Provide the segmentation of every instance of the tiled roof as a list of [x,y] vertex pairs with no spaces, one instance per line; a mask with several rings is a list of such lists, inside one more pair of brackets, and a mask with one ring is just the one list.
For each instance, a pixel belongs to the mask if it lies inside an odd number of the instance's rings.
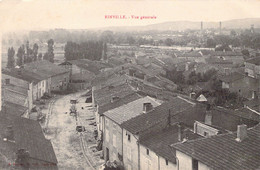
[[4,101],[4,104],[2,106],[2,111],[3,113],[7,112],[5,113],[18,116],[22,116],[25,113],[28,108],[25,107],[14,103],[8,101]]
[[234,72],[229,75],[226,75],[219,78],[220,80],[224,82],[229,83],[239,80],[245,77],[246,76],[242,74],[237,72]]
[[249,59],[244,62],[246,62],[257,65],[260,65],[260,57],[254,57],[256,58]]
[[240,52],[230,51],[224,51],[226,52],[222,51],[211,51],[210,55],[211,53],[211,56],[242,56],[244,55]]
[[107,111],[118,107],[125,104],[129,103],[138,99],[142,98],[141,95],[140,95],[136,93],[131,93],[133,94],[130,94],[126,96],[124,96],[113,102],[110,101],[110,102],[104,105],[99,106],[98,109],[98,113],[101,114]]
[[248,137],[241,142],[237,142],[236,139],[237,136],[236,133],[228,134],[213,136],[207,138],[190,141],[183,143],[173,145],[173,147],[182,152],[194,158],[215,170],[224,169],[235,170],[256,169],[260,167],[260,124],[254,128],[247,131]]
[[216,57],[208,57],[210,58],[206,58],[205,61],[210,64],[219,64],[228,65],[232,65],[233,63],[233,61],[231,60],[226,60]]
[[21,68],[20,69],[16,68],[12,68],[14,69],[6,69],[2,70],[2,74],[4,74],[20,79],[24,80],[28,82],[38,82],[45,79],[45,77],[41,76],[40,75],[35,73],[31,71],[26,70]]
[[260,112],[260,99],[255,99],[251,100],[244,102],[244,106],[245,105],[254,110]]
[[7,91],[12,91],[22,94],[26,96],[28,95],[28,89],[18,86],[11,84],[7,85],[4,85],[3,88],[5,89],[5,93]]
[[[156,100],[150,97],[146,96],[146,97],[141,98],[134,101],[126,104],[114,109],[110,110],[102,114],[115,122],[120,125],[121,124],[126,121],[137,116],[141,114],[143,114],[143,103],[151,103],[153,106],[155,108],[161,104],[159,100]],[[149,114],[148,112],[147,114]]]
[[[5,154],[7,158],[11,159],[12,161],[14,158],[14,153],[19,149],[25,149],[30,152],[29,153],[30,157],[31,158],[35,160],[43,161],[57,164],[57,161],[51,142],[45,138],[41,128],[40,124],[36,121],[16,116],[10,116],[12,115],[7,116],[2,114],[1,116],[0,114],[0,128],[2,129],[6,129],[6,127],[11,125],[13,127],[14,133],[14,139],[15,143],[7,141],[0,140],[0,152]],[[5,134],[5,130],[1,130],[3,131],[0,131],[0,135],[2,138]]]
[[152,111],[147,114],[142,114],[127,121],[122,124],[122,127],[128,131],[134,134],[135,134],[144,130],[148,129],[159,122],[168,118],[169,114],[169,109],[171,115],[175,115],[193,106],[194,105],[183,100],[177,97],[175,98],[173,98],[170,102],[166,102],[157,107]]
[[79,80],[92,81],[90,80],[94,79],[95,75],[94,77],[93,73],[87,72],[83,72],[85,73],[76,73],[71,75],[71,80]]
[[106,104],[110,102],[112,97],[118,97],[120,98],[126,96],[130,94],[135,93],[135,92],[131,86],[125,83],[124,84],[116,86],[111,86],[105,87],[101,89],[97,90],[94,91],[94,99],[97,105],[101,106],[102,105]]
[[40,60],[42,61],[37,61],[25,64],[24,67],[25,70],[33,72],[42,76],[43,77],[50,77],[54,76],[68,72],[70,71],[68,70],[67,70],[52,63],[46,60]]
[[241,124],[245,124],[249,127],[251,127],[257,124],[260,121],[254,120],[256,119],[255,117],[251,117],[247,112],[244,112],[240,110],[232,110],[219,107],[216,107],[209,111],[212,116],[212,125],[221,127],[229,131],[236,131],[237,127],[237,125]]
[[81,68],[85,69],[96,74],[100,73],[101,69],[108,68],[111,66],[105,63],[103,63],[99,61],[93,61],[86,59],[77,59],[79,60],[74,60],[68,61],[71,63],[76,65]]
[[[170,146],[171,145],[178,142],[178,129],[177,125],[173,125],[175,126],[171,126],[164,129],[158,133],[153,133],[146,137],[147,138],[140,139],[140,144],[148,148],[160,156],[170,161],[171,162],[176,163],[174,152]],[[195,134],[189,130],[184,132],[186,133],[185,136],[190,140],[195,139],[200,137],[199,135]]]
[[187,52],[178,54],[177,57],[202,57],[202,54],[201,53],[196,51],[191,51],[193,52]]

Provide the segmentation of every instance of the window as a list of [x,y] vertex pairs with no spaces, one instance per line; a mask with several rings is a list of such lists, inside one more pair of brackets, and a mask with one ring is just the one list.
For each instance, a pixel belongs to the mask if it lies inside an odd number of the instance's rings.
[[168,161],[169,160],[165,159],[166,163],[166,165],[168,165]]
[[129,133],[128,136],[128,141],[131,141],[131,137]]
[[116,147],[117,145],[117,139],[115,134],[113,134],[113,146]]
[[127,147],[127,156],[130,161],[131,159],[131,148],[129,147]]
[[42,87],[44,87],[44,82],[42,82]]
[[146,149],[146,154],[149,155],[149,149]]
[[109,126],[109,122],[107,118],[105,118],[105,125],[108,126]]
[[194,159],[192,159],[192,170],[198,170],[198,160]]
[[239,89],[239,92],[241,92],[241,89]]
[[204,132],[204,136],[208,136],[208,133],[206,132]]
[[106,129],[106,136],[105,137],[107,142],[109,142],[109,131],[110,130]]
[[5,81],[6,85],[10,84],[10,79],[5,79]]

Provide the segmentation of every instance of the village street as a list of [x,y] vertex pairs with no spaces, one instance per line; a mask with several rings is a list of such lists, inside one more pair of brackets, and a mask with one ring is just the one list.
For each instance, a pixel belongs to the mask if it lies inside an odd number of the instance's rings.
[[[85,103],[85,98],[80,96],[84,93],[76,93],[63,96],[56,100],[51,107],[51,111],[47,117],[48,121],[46,131],[46,138],[51,140],[58,162],[59,169],[93,169],[97,166],[101,164],[99,155],[93,156],[92,153],[93,148],[95,151],[96,142],[93,135],[93,131],[97,128],[93,125],[94,118],[94,114],[92,108],[91,103]],[[70,109],[71,105],[70,100],[72,99],[77,99],[78,103],[76,105],[77,111],[79,115],[77,121],[75,117],[70,115]],[[86,127],[86,131],[81,134],[76,131],[76,125],[82,125]]]

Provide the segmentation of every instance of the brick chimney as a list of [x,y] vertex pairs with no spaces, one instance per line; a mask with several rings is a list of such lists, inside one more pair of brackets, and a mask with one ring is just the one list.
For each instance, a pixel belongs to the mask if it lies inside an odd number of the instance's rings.
[[143,103],[143,113],[146,113],[152,110],[153,110],[153,105],[150,103]]
[[247,138],[247,125],[243,125],[245,124],[241,125],[238,125],[237,128],[237,136],[236,141],[241,142],[245,139]]

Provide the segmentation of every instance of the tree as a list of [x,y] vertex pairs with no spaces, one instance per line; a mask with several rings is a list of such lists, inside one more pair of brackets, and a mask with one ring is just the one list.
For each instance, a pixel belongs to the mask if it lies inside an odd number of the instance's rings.
[[54,43],[53,39],[49,39],[47,43],[48,43],[48,51],[44,54],[43,59],[46,60],[50,61],[50,62],[54,63]]
[[48,40],[48,57],[50,62],[54,63],[54,43],[53,39],[49,39],[51,40]]
[[206,47],[213,48],[215,48],[216,44],[215,40],[211,38],[208,38],[206,42]]
[[167,38],[164,43],[165,43],[166,46],[170,46],[173,45],[173,40],[169,38]]
[[42,53],[39,53],[38,55],[38,59],[36,60],[42,60],[43,56],[42,58]]
[[12,47],[8,49],[8,55],[7,68],[14,68],[15,66],[15,57],[14,59],[15,51],[13,48],[13,47]]
[[37,60],[38,48],[39,48],[37,43],[36,42],[33,46],[33,51],[32,49],[33,53],[33,61],[36,61]]
[[17,59],[16,63],[18,66],[22,66],[24,63],[24,57],[25,53],[24,46],[23,44],[21,47],[19,47],[17,54]]

